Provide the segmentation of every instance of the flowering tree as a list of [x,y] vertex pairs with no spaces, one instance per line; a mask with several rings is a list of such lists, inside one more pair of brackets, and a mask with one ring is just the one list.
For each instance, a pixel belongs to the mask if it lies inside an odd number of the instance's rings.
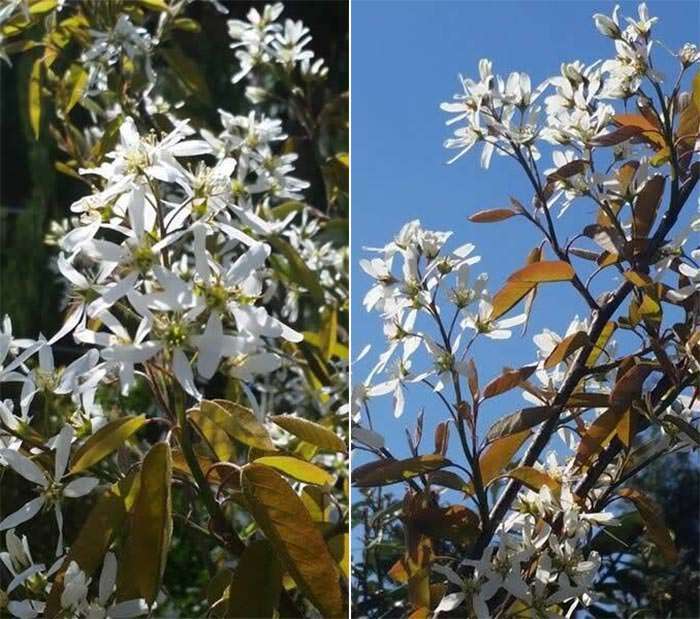
[[[352,381],[353,447],[372,456],[353,471],[353,482],[363,495],[354,508],[366,544],[354,575],[357,607],[366,616],[570,617],[585,605],[592,616],[619,616],[608,567],[635,550],[631,542],[641,529],[666,563],[679,560],[674,541],[652,499],[628,483],[646,467],[672,453],[694,450],[700,445],[698,392],[700,371],[700,252],[697,248],[700,220],[691,205],[700,170],[696,152],[700,119],[700,74],[690,74],[700,55],[693,44],[685,44],[674,56],[675,74],[665,78],[655,67],[652,56],[654,18],[642,3],[638,17],[621,22],[619,7],[611,15],[594,15],[596,29],[614,43],[614,57],[588,66],[578,61],[561,65],[561,74],[533,87],[527,73],[494,74],[490,60],[481,60],[477,79],[461,79],[462,91],[442,107],[456,128],[444,146],[456,152],[453,162],[480,144],[482,168],[489,168],[494,153],[508,160],[526,176],[532,195],[511,199],[509,207],[471,213],[469,221],[483,225],[517,218],[541,233],[541,242],[493,294],[486,275],[471,275],[479,259],[470,243],[450,249],[451,233],[424,229],[417,220],[404,225],[393,240],[360,265],[374,282],[363,300],[367,310],[380,313],[387,345],[365,381]],[[545,330],[535,336],[532,363],[484,380],[472,352],[475,341],[509,339],[517,326],[526,326],[541,288],[571,285],[587,316],[573,318],[565,334]],[[428,447],[423,446],[423,414],[408,437],[408,456],[393,455],[372,423],[371,403],[391,394],[395,417],[401,417],[413,391],[428,387],[445,416]],[[485,428],[482,417],[519,389],[528,404]],[[584,206],[594,206],[594,220],[564,239],[560,221]],[[402,502],[389,501],[381,489],[400,482],[406,487]],[[554,165],[541,173],[543,153],[551,154]]]
[[[283,18],[283,4],[268,5],[227,21],[231,49],[217,50],[226,79],[246,87],[235,109],[212,99],[204,74],[184,50],[179,35],[206,36],[194,16],[206,10],[221,16],[241,8],[214,1],[191,6],[187,0],[82,1],[12,0],[0,8],[0,49],[6,62],[30,53],[33,60],[27,91],[30,123],[36,138],[51,137],[62,154],[54,166],[84,184],[83,196],[71,205],[69,217],[53,224],[47,240],[55,249],[55,268],[67,300],[62,327],[49,337],[17,338],[6,316],[0,336],[0,380],[5,398],[0,404],[0,466],[2,470],[0,610],[15,617],[133,617],[168,610],[216,617],[343,616],[347,571],[347,473],[345,464],[347,408],[347,97],[329,82],[331,71],[311,49],[309,29],[301,22]],[[181,609],[163,578],[170,555],[182,544],[203,556],[210,581],[196,593],[196,608]],[[54,357],[56,346],[67,342],[75,353],[66,365]],[[295,176],[297,164],[308,180]]]

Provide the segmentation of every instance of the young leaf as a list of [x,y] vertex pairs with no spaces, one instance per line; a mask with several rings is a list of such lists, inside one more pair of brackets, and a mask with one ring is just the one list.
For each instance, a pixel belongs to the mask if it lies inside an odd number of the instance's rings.
[[223,428],[201,412],[195,409],[188,412],[188,419],[195,425],[218,460],[223,462],[230,461],[235,455],[236,451],[235,446],[229,435]]
[[622,126],[608,133],[596,137],[589,141],[591,146],[612,146],[616,145],[643,134],[645,130],[641,127],[635,126]]
[[493,307],[490,318],[494,320],[499,318],[511,309],[531,292],[536,288],[536,284],[528,282],[514,282],[508,281],[494,296],[492,302]]
[[648,180],[634,202],[633,209],[633,238],[640,239],[648,237],[654,222],[663,193],[665,184],[665,177],[657,175]]
[[582,331],[578,331],[564,338],[553,350],[544,362],[544,369],[551,369],[563,361],[571,355],[577,350],[587,345],[589,341],[587,334]]
[[243,493],[251,509],[251,514],[296,583],[308,596],[324,617],[335,619],[343,616],[343,597],[340,589],[337,569],[319,529],[315,526],[301,500],[280,474],[268,467],[251,463],[242,470]]
[[295,436],[320,448],[328,451],[337,452],[346,452],[345,443],[340,437],[330,430],[318,424],[306,419],[290,415],[277,415],[270,418],[273,422]]
[[468,221],[475,223],[491,223],[505,220],[517,215],[519,214],[512,209],[502,208],[497,209],[483,210],[468,216]]
[[522,409],[495,422],[487,433],[487,441],[494,441],[500,438],[521,432],[535,426],[549,418],[552,413],[552,409],[547,406],[536,406]]
[[625,409],[610,407],[598,416],[589,426],[580,441],[576,456],[576,463],[580,465],[584,465],[595,455],[616,435],[619,425],[623,418],[625,413]]
[[315,465],[295,457],[285,456],[264,456],[255,460],[255,464],[265,465],[273,468],[296,480],[306,483],[324,486],[333,484],[333,476]]
[[559,490],[561,487],[561,483],[542,471],[531,467],[524,466],[517,467],[505,473],[502,477],[507,477],[515,479],[519,481],[524,485],[533,490],[539,491],[541,487],[546,486],[553,490]]
[[547,183],[553,183],[560,180],[565,180],[571,177],[584,172],[589,163],[584,160],[573,160],[565,164],[552,173],[547,176]]
[[252,411],[238,404],[223,400],[203,400],[198,407],[201,413],[218,425],[231,437],[249,446],[266,451],[271,451],[275,449],[266,429],[257,419]]
[[663,522],[663,518],[659,508],[645,495],[635,489],[623,488],[618,491],[618,494],[632,502],[636,507],[646,526],[648,534],[661,553],[664,558],[668,563],[675,564],[678,560],[678,553],[673,540],[669,531]]
[[115,451],[147,422],[144,414],[137,417],[126,416],[110,422],[101,428],[86,441],[76,452],[73,458],[73,465],[68,474],[72,475],[82,472],[100,461]]
[[643,384],[650,373],[657,368],[649,363],[639,363],[629,368],[616,382],[610,394],[610,401],[611,407],[620,408],[627,408],[636,400],[641,396]]
[[473,399],[475,400],[479,398],[479,386],[478,373],[476,365],[473,359],[471,357],[467,364],[467,379],[469,388]]
[[455,490],[461,492],[467,492],[468,488],[468,483],[458,475],[450,471],[442,470],[436,470],[428,474],[429,483]]
[[451,462],[439,454],[429,454],[402,460],[395,460],[389,459],[374,461],[357,467],[353,472],[353,484],[358,487],[382,486],[404,481],[422,474],[448,466]]
[[118,589],[121,599],[144,598],[149,606],[153,604],[158,594],[167,559],[172,531],[171,483],[172,473],[172,463],[169,443],[161,442],[154,445],[146,455],[141,466],[140,487],[130,517],[129,531],[122,554],[120,576],[121,583]]
[[482,480],[485,485],[497,477],[507,466],[525,441],[530,435],[529,429],[497,439],[491,443],[481,455],[479,459],[479,464]]
[[466,544],[472,542],[479,531],[479,518],[473,511],[461,505],[454,505],[443,507],[429,505],[415,511],[412,515],[412,524],[423,534],[435,540],[442,540],[446,539],[461,544]]
[[613,321],[609,321],[603,328],[594,345],[586,361],[586,367],[592,367],[603,352],[605,347],[612,336],[618,325]]
[[275,551],[268,540],[255,540],[246,547],[240,558],[233,575],[228,594],[228,601],[226,617],[231,619],[272,618],[277,608],[282,587],[282,581],[283,571]]
[[535,371],[537,366],[533,364],[513,370],[509,369],[504,370],[503,374],[489,382],[485,387],[483,391],[483,399],[491,398],[513,389],[521,383],[529,378]]
[[29,117],[31,126],[35,139],[38,139],[39,135],[41,120],[41,81],[43,58],[38,58],[33,64],[30,76],[28,100],[29,108]]
[[563,261],[538,261],[530,264],[512,274],[508,279],[509,282],[531,283],[535,284],[547,282],[571,281],[575,274],[574,268],[567,262]]
[[347,533],[342,533],[333,537],[328,540],[328,547],[340,570],[346,579],[349,579],[350,561],[350,550],[349,546],[350,540],[350,535]]

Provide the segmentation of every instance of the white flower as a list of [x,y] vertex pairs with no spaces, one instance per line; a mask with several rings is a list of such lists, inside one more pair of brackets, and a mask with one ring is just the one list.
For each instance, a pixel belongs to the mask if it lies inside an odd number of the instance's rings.
[[63,483],[69,458],[71,444],[74,432],[71,426],[65,425],[60,432],[55,441],[55,466],[53,475],[49,475],[34,462],[18,452],[6,449],[0,450],[0,454],[11,468],[18,474],[38,486],[40,495],[36,498],[31,500],[15,512],[5,517],[0,523],[0,531],[13,528],[31,519],[44,507],[53,506],[58,527],[59,535],[56,551],[56,557],[61,554],[63,547],[62,531],[63,527],[63,518],[61,510],[61,504],[64,498],[77,498],[89,494],[99,483],[98,478],[88,477],[82,477]]
[[[678,301],[682,301],[688,298],[692,295],[700,291],[700,268],[684,262],[678,268],[679,272],[690,280],[688,284],[677,290],[669,290],[667,294],[669,298]],[[691,252],[692,260],[696,266],[700,262],[700,249],[696,249]]]
[[491,303],[484,299],[480,299],[477,312],[468,313],[462,322],[462,329],[469,328],[492,339],[507,339],[511,337],[511,328],[522,324],[527,320],[527,315],[523,313],[507,319],[491,319],[493,307]]
[[488,600],[497,592],[499,585],[492,568],[491,561],[492,547],[486,548],[479,561],[472,561],[466,560],[462,563],[471,567],[472,571],[471,575],[465,579],[460,578],[456,572],[447,566],[437,565],[433,566],[434,571],[441,574],[447,578],[449,582],[460,587],[461,591],[445,595],[435,610],[435,615],[453,610],[466,602],[477,619],[487,619],[491,616],[487,604]]
[[616,39],[621,36],[621,31],[619,23],[619,13],[620,9],[619,5],[616,4],[611,18],[603,14],[597,13],[593,15],[594,22],[596,27],[601,34],[610,38]]
[[678,53],[678,57],[684,67],[687,67],[699,61],[700,61],[700,52],[696,44],[690,43],[685,43],[680,49]]
[[88,598],[90,581],[75,561],[71,561],[65,574],[64,581],[64,589],[61,596],[61,602],[62,608],[86,619],[124,619],[141,616],[148,613],[148,606],[143,599],[128,600],[116,603],[110,603],[115,589],[117,574],[117,559],[113,552],[107,552],[104,559],[103,566],[99,581],[97,597],[92,601]]

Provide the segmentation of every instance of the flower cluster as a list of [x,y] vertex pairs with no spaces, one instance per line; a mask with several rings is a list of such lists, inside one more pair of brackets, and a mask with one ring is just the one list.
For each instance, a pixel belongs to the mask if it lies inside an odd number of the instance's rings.
[[121,62],[143,62],[145,72],[150,82],[154,81],[156,76],[152,64],[152,50],[156,43],[146,28],[135,26],[127,14],[121,14],[111,29],[107,31],[90,30],[91,43],[81,54],[80,60],[88,73],[88,80],[86,88],[87,94],[92,95],[108,91],[108,77],[112,67]]
[[553,453],[549,456],[547,469],[554,490],[545,484],[538,492],[530,490],[521,491],[513,510],[497,530],[497,540],[487,547],[478,561],[467,560],[460,563],[458,571],[440,563],[432,568],[459,590],[445,595],[435,610],[435,615],[452,610],[464,604],[475,618],[490,618],[488,602],[499,597],[510,596],[519,601],[537,617],[562,617],[556,607],[567,601],[571,612],[580,602],[587,606],[594,598],[591,588],[601,564],[599,553],[586,550],[593,528],[614,525],[618,522],[610,511],[585,512],[572,491],[573,479],[566,467],[559,466]]
[[[73,299],[69,316],[54,342],[74,329],[76,341],[100,347],[105,372],[118,371],[125,391],[133,381],[134,366],[161,354],[187,392],[199,398],[188,354],[196,354],[197,374],[206,381],[215,374],[223,357],[229,358],[230,374],[249,381],[253,373],[272,371],[279,366],[279,357],[267,350],[262,338],[279,337],[298,342],[302,337],[255,303],[263,293],[265,263],[271,247],[248,233],[264,236],[282,227],[257,215],[253,196],[263,201],[284,192],[291,166],[286,160],[275,166],[268,142],[276,137],[278,128],[271,120],[230,117],[234,127],[244,126],[244,136],[225,133],[235,145],[221,150],[219,159],[209,167],[203,160],[184,168],[180,160],[212,153],[212,146],[205,140],[186,139],[191,132],[186,123],[179,123],[169,135],[140,137],[131,118],[126,118],[120,129],[120,143],[101,167],[83,172],[106,180],[102,190],[77,202],[72,210],[79,215],[79,224],[63,237],[58,267],[71,285],[69,296]],[[91,329],[88,320],[98,318],[107,329]],[[243,146],[247,137],[256,147]]]
[[[481,258],[473,254],[475,247],[471,244],[465,244],[448,252],[444,248],[452,233],[427,230],[416,220],[405,224],[392,242],[382,248],[373,249],[380,257],[361,260],[360,265],[374,283],[363,299],[368,311],[375,310],[381,314],[387,345],[365,382],[355,386],[354,411],[357,415],[368,398],[391,393],[394,398],[394,413],[398,418],[404,410],[404,391],[408,384],[426,382],[439,392],[457,376],[466,376],[467,365],[464,358],[477,337],[482,336],[495,340],[510,338],[513,328],[526,322],[526,314],[521,314],[508,318],[493,318],[491,299],[487,289],[488,278],[485,273],[473,277],[472,268]],[[412,370],[413,355],[422,349],[428,356],[420,370]],[[386,373],[389,379],[379,378]]]
[[[524,157],[530,162],[538,161],[540,154],[537,144],[540,140],[553,145],[568,145],[574,148],[579,159],[598,138],[605,134],[616,110],[605,99],[626,99],[640,92],[644,77],[657,84],[664,79],[652,66],[649,55],[652,47],[651,29],[658,18],[650,18],[645,4],[640,4],[638,21],[627,17],[628,25],[623,31],[619,22],[619,7],[615,8],[612,18],[596,13],[594,20],[599,31],[614,40],[617,55],[613,60],[599,61],[587,66],[580,61],[562,63],[560,75],[547,78],[533,90],[528,74],[513,72],[506,79],[494,74],[491,61],[483,58],[479,64],[479,80],[460,77],[463,91],[441,106],[444,111],[455,114],[446,124],[459,124],[452,137],[445,142],[446,148],[460,151],[449,163],[462,156],[478,143],[483,143],[482,166],[488,168],[494,152],[516,158]],[[685,69],[698,60],[697,47],[686,43],[677,54],[681,67]],[[544,110],[540,102],[541,96],[550,87],[555,91],[544,98]],[[605,184],[603,179],[594,178],[594,184]]]
[[267,65],[279,66],[287,73],[292,73],[297,67],[305,79],[321,79],[326,77],[328,70],[322,58],[315,59],[314,51],[306,48],[312,38],[307,27],[300,21],[286,19],[283,25],[278,21],[284,9],[282,2],[271,5],[265,5],[261,13],[253,7],[248,13],[246,21],[234,19],[228,21],[229,35],[233,40],[231,47],[236,50],[236,56],[241,67],[232,79],[234,83],[239,82],[254,70]]

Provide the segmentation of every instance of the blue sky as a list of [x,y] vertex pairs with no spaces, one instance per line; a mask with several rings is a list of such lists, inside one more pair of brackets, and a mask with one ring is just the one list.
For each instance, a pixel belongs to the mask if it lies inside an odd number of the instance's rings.
[[[480,57],[492,58],[495,72],[505,76],[513,70],[529,72],[534,84],[559,72],[560,62],[579,59],[586,63],[614,56],[613,43],[596,32],[591,15],[597,12],[612,13],[613,2],[504,2],[391,2],[352,0],[352,345],[355,356],[366,344],[372,344],[375,353],[382,349],[383,341],[378,315],[366,313],[361,303],[370,281],[357,265],[365,246],[383,246],[406,221],[417,218],[428,228],[455,231],[455,244],[474,242],[483,261],[475,269],[489,272],[492,290],[497,289],[507,275],[521,266],[528,252],[540,239],[521,219],[489,225],[470,224],[465,218],[474,211],[508,205],[509,195],[527,203],[532,195],[525,180],[512,162],[496,156],[489,171],[479,168],[479,148],[450,166],[446,164],[450,154],[441,145],[450,132],[439,105],[459,90],[458,73],[475,77]],[[526,363],[535,358],[531,337],[545,325],[562,333],[576,312],[585,313],[583,305],[562,285],[552,285],[540,294],[528,334],[505,342],[477,346],[474,350],[483,385],[505,366]],[[408,456],[403,428],[414,421],[419,408],[426,406],[426,443],[431,446],[433,424],[445,417],[432,396],[419,387],[411,391],[404,417],[397,421],[393,418],[390,396],[371,405],[376,426],[387,436],[389,446],[398,456]],[[700,40],[700,6],[695,1],[649,2],[650,13],[661,18],[653,33],[675,50],[684,42]],[[570,230],[594,219],[593,208],[581,204],[564,215],[563,227]],[[514,396],[502,407],[489,410],[487,422],[524,404],[519,396]],[[355,380],[362,380],[377,356],[372,354],[354,367]],[[654,55],[661,67],[668,66],[668,54],[659,47]],[[636,3],[624,3],[623,14],[636,16]],[[551,167],[551,156],[544,154],[541,169]]]

